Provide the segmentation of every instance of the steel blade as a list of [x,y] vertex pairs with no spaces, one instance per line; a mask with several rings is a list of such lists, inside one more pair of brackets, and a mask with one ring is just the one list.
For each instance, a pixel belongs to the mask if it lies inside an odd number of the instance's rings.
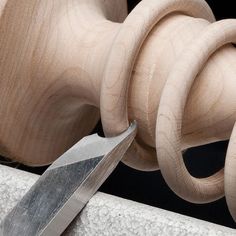
[[98,189],[115,168],[134,139],[136,132],[136,124],[134,121],[127,131],[116,137],[108,138],[102,138],[97,135],[88,136],[84,138],[65,153],[52,164],[32,187],[22,199],[4,219],[0,226],[0,236],[24,236],[45,235],[45,236],[62,234],[67,227]]

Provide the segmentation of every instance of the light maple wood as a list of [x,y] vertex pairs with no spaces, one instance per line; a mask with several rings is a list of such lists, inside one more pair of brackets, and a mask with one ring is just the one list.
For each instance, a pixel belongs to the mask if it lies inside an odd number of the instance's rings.
[[49,164],[80,139],[92,131],[99,119],[99,112],[100,82],[109,51],[119,26],[118,22],[123,21],[127,14],[127,8],[126,1],[115,0],[111,1],[95,0],[60,0],[56,1],[52,0],[45,1],[31,0],[18,1],[8,0],[5,5],[2,4],[0,23],[0,146],[1,154],[24,164],[35,166]]
[[[168,185],[181,197],[189,201],[201,203],[215,200],[222,196],[224,188],[229,189],[234,178],[232,174],[233,169],[228,168],[226,175],[233,177],[224,179],[222,171],[211,177],[203,179],[196,179],[189,175],[183,162],[181,153],[184,149],[221,140],[229,139],[236,119],[236,88],[235,77],[236,51],[230,42],[234,42],[235,22],[231,20],[216,23],[212,11],[204,0],[144,0],[127,16],[127,0],[49,0],[45,1],[31,0],[0,0],[0,154],[25,164],[35,166],[49,164],[80,139],[91,132],[101,115],[104,131],[107,136],[117,135],[127,128],[130,120],[138,120],[138,133],[135,141],[123,160],[127,165],[140,170],[157,170],[159,161],[161,171]],[[229,151],[228,163],[234,162]],[[228,200],[229,207],[233,206],[235,201]],[[236,194],[229,192],[228,196]]]
[[224,45],[232,42],[236,43],[236,20],[224,20],[209,25],[188,49],[181,56],[179,61],[175,65],[169,75],[161,96],[161,100],[159,106],[156,125],[156,142],[158,162],[163,176],[168,184],[178,195],[187,200],[192,202],[201,203],[210,202],[223,196],[224,192],[223,185],[224,175],[222,170],[210,177],[198,179],[190,175],[185,166],[182,155],[181,143],[183,116],[184,111],[187,98],[192,85],[197,75],[212,54]]
[[231,135],[227,151],[225,163],[225,172],[224,185],[226,201],[230,212],[235,222],[236,222],[236,170],[236,143],[236,124],[235,124]]
[[[101,93],[101,115],[104,131],[106,135],[114,135],[123,131],[128,128],[129,124],[128,109],[128,96],[130,79],[138,53],[149,32],[166,16],[171,13],[180,12],[194,17],[205,18],[210,21],[214,21],[214,17],[207,4],[203,1],[184,1],[180,0],[170,1],[162,1],[151,0],[147,1],[141,1],[139,5],[130,13],[123,23],[114,41],[105,70]],[[150,151],[151,148],[144,145],[139,145],[139,142],[134,142],[132,147],[127,153],[124,160],[127,164],[134,166],[139,169],[151,169],[156,168],[157,164],[153,163],[155,151]],[[143,97],[135,97],[140,101],[142,101]]]

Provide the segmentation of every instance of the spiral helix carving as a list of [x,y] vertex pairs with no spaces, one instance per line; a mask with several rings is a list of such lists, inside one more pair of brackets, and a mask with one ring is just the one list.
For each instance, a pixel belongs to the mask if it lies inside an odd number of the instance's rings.
[[[223,184],[223,170],[210,177],[201,179],[197,179],[189,175],[182,158],[180,143],[181,137],[182,116],[188,95],[192,84],[198,73],[211,55],[218,49],[224,45],[235,41],[236,31],[234,34],[234,29],[236,25],[236,20],[226,20],[214,23],[208,26],[199,38],[189,48],[189,50],[184,53],[176,64],[173,69],[174,73],[170,73],[163,91],[159,107],[156,128],[156,134],[157,156],[161,171],[166,181],[173,190],[181,197],[191,202],[202,203],[216,200],[223,196],[224,191]],[[174,168],[176,172],[169,171]]]
[[[107,135],[113,135],[124,131],[129,126],[128,117],[127,101],[129,81],[138,52],[151,29],[162,19],[169,14],[179,11],[190,16],[204,18],[210,21],[214,21],[214,16],[204,1],[184,1],[180,0],[170,1],[154,1],[142,1],[125,20],[114,42],[106,67],[101,93],[101,117],[104,130]],[[135,161],[135,166],[139,168],[138,160],[147,160],[145,165],[147,169],[153,169],[153,157],[150,152],[136,142],[134,142],[133,146],[127,154],[129,159],[133,156],[137,156],[141,157]],[[133,149],[135,153],[128,154]],[[142,15],[142,17],[140,21],[140,11]],[[125,37],[130,34],[130,38]],[[144,11],[145,7],[148,11]],[[121,53],[122,49],[125,53]]]
[[[235,153],[236,127],[232,132],[226,159],[225,168],[212,176],[201,179],[195,178],[189,174],[183,162],[182,151],[186,148],[229,138],[236,119],[236,105],[234,72],[226,66],[226,57],[232,65],[236,59],[236,51],[229,43],[236,43],[236,20],[224,20],[216,23],[212,11],[204,0],[142,0],[127,17],[126,0],[62,0],[55,2],[49,0],[45,3],[35,0],[18,1],[12,8],[13,0],[3,1],[0,7],[0,94],[1,98],[0,113],[0,148],[1,154],[28,165],[44,165],[50,163],[68,148],[93,129],[99,118],[99,108],[104,131],[107,136],[117,135],[128,127],[130,120],[137,119],[139,126],[137,138],[122,161],[134,168],[146,171],[159,169],[170,188],[180,197],[193,203],[205,203],[217,200],[225,194],[231,214],[236,222],[236,166]],[[205,99],[207,93],[214,91],[212,102]],[[176,38],[176,45],[169,39],[176,34],[180,39]],[[171,48],[174,52],[161,52],[162,48]],[[181,29],[174,34],[177,24],[181,24]],[[222,88],[217,87],[219,83],[223,83]],[[185,34],[181,39],[181,31]],[[218,97],[222,98],[218,105]]]

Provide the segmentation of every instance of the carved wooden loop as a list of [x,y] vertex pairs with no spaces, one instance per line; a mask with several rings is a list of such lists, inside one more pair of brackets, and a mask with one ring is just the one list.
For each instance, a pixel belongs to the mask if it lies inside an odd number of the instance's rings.
[[236,170],[236,143],[236,123],[235,123],[230,139],[226,157],[225,166],[225,180],[224,178],[225,193],[226,201],[230,212],[235,222],[236,222]]
[[181,141],[182,119],[185,106],[191,86],[197,75],[201,70],[208,59],[215,51],[224,45],[232,42],[236,42],[236,20],[224,20],[209,25],[198,39],[183,54],[174,67],[167,80],[161,99],[157,118],[156,129],[156,138],[157,154],[158,160],[163,177],[172,190],[179,196],[191,202],[198,203],[204,203],[213,201],[223,196],[224,189],[223,182],[223,169],[211,177],[199,179],[191,176],[185,166],[181,151]]
[[[236,119],[236,87],[235,78],[236,49],[230,44],[220,47],[236,39],[235,21],[231,20],[209,25],[215,20],[211,10],[204,0],[142,0],[127,18],[127,0],[80,0],[74,1],[0,0],[0,154],[25,164],[33,166],[49,164],[80,139],[91,132],[98,120],[100,107],[105,135],[116,135],[128,128],[129,120],[138,120],[139,130],[135,141],[123,160],[128,165],[139,170],[153,170],[158,168],[158,159],[162,173],[170,187],[181,197],[192,202],[203,203],[215,200],[223,195],[223,170],[208,178],[196,179],[189,174],[182,159],[182,150],[192,147],[228,139]],[[225,189],[227,201],[232,215],[236,218],[234,185],[235,181],[234,168],[235,164],[233,148],[235,137],[233,131],[226,161],[225,180]],[[157,117],[160,100],[160,109]]]
[[[103,128],[106,135],[116,135],[128,128],[129,124],[127,108],[127,100],[131,75],[136,58],[145,39],[155,24],[156,24],[167,15],[174,12],[180,12],[184,14],[205,19],[212,22],[215,20],[213,13],[206,2],[201,0],[185,1],[187,0],[171,0],[165,1],[147,0],[143,0],[128,16],[122,25],[113,43],[113,45],[105,70],[101,93],[101,103],[100,105]],[[123,160],[128,166],[131,162],[136,169],[149,170],[157,169],[157,164],[153,159],[153,154],[155,151],[140,145],[135,141]]]

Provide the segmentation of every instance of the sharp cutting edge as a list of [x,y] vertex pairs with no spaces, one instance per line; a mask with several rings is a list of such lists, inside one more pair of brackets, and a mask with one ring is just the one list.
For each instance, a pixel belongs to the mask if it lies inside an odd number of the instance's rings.
[[61,235],[90,199],[115,168],[131,144],[136,134],[136,122],[133,122],[129,128],[122,134],[116,137],[106,138],[101,138],[96,134],[85,137],[60,157],[51,165],[31,188],[22,199],[4,219],[0,225],[0,236],[34,236],[38,235],[51,236]]

